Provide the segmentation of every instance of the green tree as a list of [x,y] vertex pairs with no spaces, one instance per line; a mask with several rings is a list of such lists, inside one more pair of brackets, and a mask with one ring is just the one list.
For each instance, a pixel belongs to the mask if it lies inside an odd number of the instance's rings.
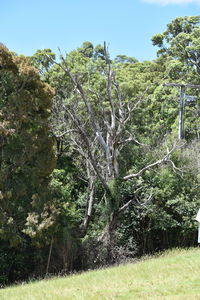
[[24,244],[30,245],[30,235],[27,229],[30,228],[31,218],[35,217],[37,220],[37,230],[42,229],[40,225],[45,219],[46,227],[51,226],[50,217],[53,210],[48,192],[49,177],[53,170],[55,165],[55,157],[53,149],[53,141],[49,134],[49,128],[48,119],[50,115],[51,107],[51,102],[54,92],[52,88],[40,80],[37,70],[29,64],[27,59],[22,56],[14,56],[1,44],[0,49],[0,128],[1,135],[0,144],[1,157],[0,163],[0,241],[15,251],[17,247],[24,247]]
[[[154,45],[157,45],[160,49],[158,52],[159,57],[158,61],[164,65],[165,69],[165,82],[170,81],[189,84],[199,85],[200,65],[200,58],[199,54],[200,44],[199,42],[200,32],[199,24],[200,20],[200,16],[194,16],[192,17],[179,17],[177,18],[167,25],[167,29],[164,33],[155,35],[152,39]],[[192,139],[199,136],[199,90],[186,88],[185,90],[185,94],[195,96],[197,101],[192,104],[185,101],[186,104],[185,109],[185,139]],[[162,96],[160,92],[160,98],[169,97],[170,93],[171,102],[175,100],[178,102],[179,95],[173,88],[162,88]],[[172,93],[174,99],[172,101]]]
[[56,57],[54,53],[53,53],[51,49],[45,49],[41,50],[37,50],[35,54],[29,57],[30,64],[32,65],[39,70],[40,74],[42,75],[47,74],[45,75],[49,74],[47,73],[50,68],[52,65],[52,64],[49,59],[48,59],[46,55],[47,55],[53,59],[57,58]]

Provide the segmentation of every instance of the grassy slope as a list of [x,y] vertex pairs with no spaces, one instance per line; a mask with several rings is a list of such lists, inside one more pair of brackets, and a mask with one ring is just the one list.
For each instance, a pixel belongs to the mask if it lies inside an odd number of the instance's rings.
[[196,248],[188,250],[174,250],[156,258],[151,258],[135,264],[131,264],[95,271],[86,272],[80,275],[75,275],[63,278],[58,278],[31,283],[26,285],[16,286],[0,290],[0,300],[17,300],[21,299],[26,300],[35,300],[82,299],[93,300],[114,299],[173,299],[200,299],[200,249]]

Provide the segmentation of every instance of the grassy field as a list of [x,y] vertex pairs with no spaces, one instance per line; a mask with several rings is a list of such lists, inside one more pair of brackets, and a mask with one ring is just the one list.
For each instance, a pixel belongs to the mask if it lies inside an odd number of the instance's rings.
[[89,300],[118,299],[155,299],[189,299],[200,299],[200,248],[185,250],[174,250],[166,253],[158,257],[147,259],[138,263],[119,266],[96,271],[91,271],[76,275],[60,278],[55,278],[27,284],[15,286],[0,290],[0,300],[34,300],[85,299]]

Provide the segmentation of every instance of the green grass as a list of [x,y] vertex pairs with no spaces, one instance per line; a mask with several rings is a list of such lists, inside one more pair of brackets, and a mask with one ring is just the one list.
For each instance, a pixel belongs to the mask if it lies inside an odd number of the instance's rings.
[[82,299],[93,300],[114,299],[154,299],[152,300],[161,299],[186,299],[190,300],[195,299],[200,299],[200,248],[185,250],[175,250],[167,252],[160,256],[147,259],[138,263],[125,265],[94,271],[85,272],[79,275],[75,275],[59,278],[55,278],[48,280],[44,280],[32,283],[10,287],[0,290],[0,300],[35,300]]

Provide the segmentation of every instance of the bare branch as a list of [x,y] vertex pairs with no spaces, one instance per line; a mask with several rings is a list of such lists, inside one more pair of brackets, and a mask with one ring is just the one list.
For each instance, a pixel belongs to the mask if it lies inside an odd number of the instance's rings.
[[[131,203],[133,203],[136,199],[137,201],[140,206],[145,206],[152,198],[153,194],[152,190],[150,194],[144,203],[139,202],[139,201],[135,195],[135,198],[134,198],[130,200],[120,208],[119,207],[118,213],[120,214],[129,207]],[[134,192],[137,193],[138,191],[142,189],[142,187],[141,187]]]
[[77,130],[75,129],[71,129],[69,130],[68,130],[58,135],[54,133],[53,134],[54,137],[57,138],[62,138],[64,136],[73,132],[77,132]]
[[124,145],[129,142],[133,142],[138,145],[141,146],[146,146],[146,144],[141,143],[135,138],[131,135],[130,136],[130,137],[124,140],[122,140],[119,142],[118,143],[119,145],[123,144]]
[[176,167],[173,161],[169,159],[166,159],[166,163],[167,163],[171,164],[174,171],[178,171],[179,173],[183,173],[183,170],[179,169],[181,168]]
[[168,150],[167,149],[167,153],[162,159],[158,160],[155,162],[148,165],[147,165],[139,171],[136,173],[131,174],[123,177],[124,180],[127,180],[132,178],[137,177],[141,175],[147,170],[152,168],[156,166],[158,166],[164,163],[170,162],[171,164],[171,160],[169,160],[169,158],[170,154],[174,151],[175,147],[175,144],[171,150],[170,151]]

